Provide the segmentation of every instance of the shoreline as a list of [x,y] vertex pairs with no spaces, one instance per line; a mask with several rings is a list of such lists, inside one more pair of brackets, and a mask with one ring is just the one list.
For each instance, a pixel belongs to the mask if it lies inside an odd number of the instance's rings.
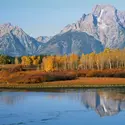
[[12,84],[2,83],[0,85],[0,89],[59,89],[63,88],[61,89],[70,88],[108,88],[125,87],[125,78],[103,78],[105,77],[101,78],[87,78],[81,77],[75,80],[58,81],[50,82],[36,83],[32,84],[28,83],[30,84],[23,84],[25,83],[21,84],[11,83]]

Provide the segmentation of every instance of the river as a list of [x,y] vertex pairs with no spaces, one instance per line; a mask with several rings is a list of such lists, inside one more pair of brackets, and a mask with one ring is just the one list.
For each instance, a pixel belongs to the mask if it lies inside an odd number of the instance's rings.
[[23,90],[19,90],[21,91],[13,90],[0,90],[0,125],[54,125],[125,125],[125,88],[109,89],[111,88],[107,89],[68,89],[46,90],[33,91]]

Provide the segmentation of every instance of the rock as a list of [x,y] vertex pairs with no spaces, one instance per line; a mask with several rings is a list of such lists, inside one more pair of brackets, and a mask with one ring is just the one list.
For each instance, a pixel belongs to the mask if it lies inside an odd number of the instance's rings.
[[47,54],[45,53],[55,55],[61,55],[74,53],[80,55],[83,53],[87,54],[93,52],[99,53],[99,52],[103,51],[104,48],[103,47],[100,41],[96,40],[93,36],[91,36],[84,32],[72,31],[70,31],[63,34],[60,34],[53,37],[45,46],[41,54]]
[[121,49],[125,47],[125,12],[122,12],[118,10],[114,7],[110,5],[96,5],[93,9],[92,13],[91,13],[87,15],[83,14],[85,15],[78,21],[74,24],[66,26],[61,32],[62,33],[64,33],[68,31],[73,30],[78,31],[85,32],[91,35],[100,41],[104,47],[105,48],[117,48]]
[[53,37],[49,36],[51,37],[45,36],[38,36],[40,37],[36,38],[37,41],[42,43],[46,43]]
[[9,22],[8,24],[1,25],[0,28],[0,53],[11,56],[15,56],[30,55],[34,55],[38,54],[37,51],[39,47],[41,44],[38,42],[33,38],[28,35],[20,28],[16,26],[12,26]]

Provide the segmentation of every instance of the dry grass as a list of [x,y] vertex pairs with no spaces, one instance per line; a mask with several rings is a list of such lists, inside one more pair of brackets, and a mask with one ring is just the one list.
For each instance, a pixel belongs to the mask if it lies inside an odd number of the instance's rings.
[[111,69],[107,70],[88,70],[78,71],[78,76],[81,77],[110,77],[121,78],[125,78],[125,70],[123,69]]
[[[5,67],[0,72],[0,87],[3,88],[54,88],[77,87],[108,87],[125,86],[125,70],[121,69],[105,70],[101,71],[97,70],[89,71],[91,70],[75,71],[70,71],[56,72],[52,72],[48,73],[40,71],[40,70],[26,71],[23,69],[25,68],[20,65],[8,65]],[[121,78],[114,78],[116,77],[123,77]]]
[[0,79],[1,84],[2,82],[11,83],[26,83],[24,84],[28,83],[30,84],[32,83],[36,84],[37,83],[48,82],[53,81],[68,80],[76,79],[77,76],[76,73],[72,72],[53,72],[48,73],[40,71],[17,71],[17,69],[15,70],[9,70],[10,72],[5,71],[1,71],[0,74],[1,74]]
[[21,89],[21,88],[23,89],[28,88],[26,89],[42,88],[80,88],[85,87],[83,88],[89,87],[87,88],[92,87],[125,87],[125,79],[123,78],[79,78],[75,80],[60,81],[48,82],[47,82],[32,84],[19,84],[15,83],[5,84],[7,83],[3,84],[0,84],[0,88],[14,88]]

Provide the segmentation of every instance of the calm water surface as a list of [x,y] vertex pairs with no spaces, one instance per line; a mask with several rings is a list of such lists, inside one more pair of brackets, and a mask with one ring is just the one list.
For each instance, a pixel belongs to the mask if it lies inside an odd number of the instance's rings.
[[43,125],[41,124],[50,125],[125,125],[125,90],[124,88],[122,89],[84,89],[62,90],[44,91],[34,92],[36,91],[28,92],[29,91],[16,92],[11,90],[7,91],[1,91],[0,94],[0,125]]

